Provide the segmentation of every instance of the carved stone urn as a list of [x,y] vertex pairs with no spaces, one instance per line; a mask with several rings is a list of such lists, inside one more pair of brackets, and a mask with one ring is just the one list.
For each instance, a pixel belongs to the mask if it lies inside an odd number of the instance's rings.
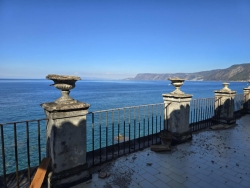
[[60,90],[61,90],[62,96],[56,100],[55,99],[55,103],[60,104],[70,104],[77,103],[77,101],[69,96],[70,90],[74,88],[75,86],[75,82],[82,79],[80,77],[72,76],[58,75],[54,74],[50,74],[46,76],[46,79],[53,80],[54,82],[55,83],[50,85],[53,86]]
[[231,89],[229,87],[228,89],[229,83],[222,83],[223,87],[224,86],[220,91],[231,91]]
[[172,85],[175,86],[176,89],[172,92],[169,94],[186,94],[180,90],[180,88],[184,83],[185,79],[182,79],[177,77],[175,78],[168,78],[168,80],[170,80]]

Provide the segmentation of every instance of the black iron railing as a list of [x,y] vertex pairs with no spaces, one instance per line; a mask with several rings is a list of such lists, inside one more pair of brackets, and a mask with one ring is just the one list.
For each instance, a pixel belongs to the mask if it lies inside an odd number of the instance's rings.
[[[190,108],[190,128],[192,132],[198,131],[211,126],[218,123],[220,119],[220,110],[221,104],[222,102],[220,98],[219,99],[211,98],[206,98],[202,99],[194,99],[191,101]],[[234,100],[234,109],[235,117],[237,118],[241,116],[241,113],[243,109],[244,99],[244,95],[242,94],[236,94]],[[218,109],[214,109],[216,105]]]
[[[164,129],[164,102],[157,104],[153,104],[113,109],[91,112],[87,114],[87,161],[91,166],[99,164],[123,155],[137,151],[156,143],[160,142],[159,132]],[[46,119],[24,121],[0,124],[0,174],[0,187],[24,187],[28,185],[31,180],[36,167],[40,164],[42,158],[45,157],[46,144]],[[215,101],[215,98],[208,98],[204,99],[192,99],[190,106],[190,120],[189,118],[190,130],[193,132],[206,128],[218,122],[219,115],[215,109],[215,102],[219,104],[220,100]],[[242,108],[244,100],[243,94],[235,95],[234,103],[236,112],[240,112]]]
[[237,94],[234,99],[234,110],[235,112],[239,111],[243,109],[244,101],[245,101],[244,96],[244,94]]
[[213,121],[212,121],[215,116],[214,109],[215,99],[213,98],[206,98],[202,99],[193,99],[190,104],[190,119],[189,123],[190,125],[190,129],[192,132],[200,130],[208,127],[212,125],[213,125]]
[[154,104],[112,109],[100,111],[90,112],[87,121],[90,122],[89,119],[91,119],[91,127],[88,122],[87,133],[91,132],[91,136],[88,134],[87,142],[87,146],[91,146],[91,148],[87,148],[88,152],[87,157],[89,160],[89,164],[95,165],[101,163],[119,156],[133,152],[149,146],[160,141],[159,137],[157,135],[160,131],[164,129],[164,106],[163,102],[158,104]]
[[[38,119],[36,120],[32,120],[0,124],[1,135],[0,144],[1,148],[0,157],[0,175],[3,182],[0,182],[0,186],[8,187],[19,187],[27,182],[31,183],[31,178],[33,174],[33,168],[39,165],[43,157],[45,157],[45,127],[46,119]],[[9,180],[7,183],[7,176]]]

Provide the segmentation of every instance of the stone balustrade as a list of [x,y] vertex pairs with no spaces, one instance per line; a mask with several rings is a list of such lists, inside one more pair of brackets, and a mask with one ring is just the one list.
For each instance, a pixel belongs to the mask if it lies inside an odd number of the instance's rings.
[[[62,97],[54,102],[44,103],[41,105],[44,109],[47,119],[47,157],[51,157],[50,171],[47,179],[48,181],[48,187],[65,186],[71,186],[85,181],[91,179],[91,175],[88,170],[88,165],[86,161],[86,115],[88,112],[89,104],[83,103],[69,97],[69,90],[75,87],[75,83],[80,77],[68,76],[49,75],[47,78],[52,80],[55,82],[54,86],[62,91]],[[163,94],[164,106],[164,128],[172,133],[173,138],[178,144],[192,139],[192,133],[189,126],[190,106],[190,102],[192,99],[192,95],[183,93],[180,89],[184,82],[184,79],[174,78],[173,79],[169,79],[176,88],[175,91],[168,94]],[[228,88],[228,83],[223,83],[224,87],[220,90],[214,91],[215,95],[215,118],[218,122],[216,123],[233,124],[237,121],[234,115],[234,99],[236,92]],[[245,97],[244,110],[250,114],[250,87],[244,89],[244,95]]]

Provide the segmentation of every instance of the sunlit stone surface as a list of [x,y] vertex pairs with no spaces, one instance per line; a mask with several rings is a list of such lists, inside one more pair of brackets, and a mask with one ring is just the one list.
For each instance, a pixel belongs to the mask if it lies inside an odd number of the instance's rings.
[[165,125],[165,129],[171,131],[173,135],[173,140],[178,142],[182,142],[190,140],[192,137],[191,133],[189,130],[189,118],[190,106],[190,102],[192,98],[192,95],[188,94],[186,94],[179,89],[183,85],[184,79],[176,78],[172,78],[174,79],[169,79],[176,88],[175,91],[174,91],[169,94],[164,94],[162,95],[163,97],[165,109],[164,113]]
[[220,122],[218,123],[234,124],[236,121],[236,119],[234,115],[234,100],[236,93],[236,91],[232,91],[232,90],[228,88],[229,83],[223,83],[223,87],[224,86],[221,90],[216,90],[214,91],[215,95],[215,119]]
[[62,91],[62,97],[53,102],[40,104],[44,109],[47,119],[47,156],[51,158],[51,170],[48,176],[48,187],[61,186],[69,186],[75,183],[83,182],[91,178],[87,169],[86,158],[86,115],[88,112],[89,104],[78,101],[69,97],[69,90],[75,88],[75,82],[80,79],[79,77],[69,76],[52,75],[48,75],[46,78],[54,81],[55,82],[54,86]]
[[[248,87],[243,89],[244,93],[244,110],[245,112],[250,114],[250,85]],[[250,81],[248,81],[249,83],[250,84]]]

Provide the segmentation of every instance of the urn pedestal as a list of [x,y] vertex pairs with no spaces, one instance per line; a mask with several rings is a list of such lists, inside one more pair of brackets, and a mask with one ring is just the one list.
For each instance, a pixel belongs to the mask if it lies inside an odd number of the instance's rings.
[[69,95],[69,90],[75,88],[75,82],[81,78],[73,76],[49,75],[46,78],[54,81],[54,86],[58,89],[62,90],[62,97],[53,102],[41,104],[45,112],[47,120],[46,133],[47,131],[46,142],[47,145],[46,149],[47,157],[51,158],[50,170],[48,176],[48,187],[69,187],[91,179],[91,175],[88,170],[88,165],[86,162],[86,115],[88,112],[89,104],[81,102],[71,98]]
[[[250,86],[248,86],[248,87],[243,89],[244,93],[244,106],[243,107],[244,113],[249,114],[250,114]],[[250,81],[248,81],[249,83],[250,85]]]
[[189,118],[190,106],[190,102],[192,98],[192,95],[188,94],[186,94],[180,90],[180,88],[183,84],[185,80],[184,79],[176,78],[172,78],[174,79],[169,79],[171,82],[176,88],[174,91],[169,94],[163,94],[164,105],[165,109],[164,116],[164,124],[165,130],[171,131],[172,135],[173,142],[181,143],[192,139],[192,134],[189,128]]
[[221,90],[216,90],[214,91],[215,95],[215,113],[214,120],[218,123],[227,124],[231,125],[236,123],[236,118],[234,115],[234,98],[236,94],[236,91],[232,91],[232,90],[228,88],[229,83],[223,83],[223,87],[224,86]]

